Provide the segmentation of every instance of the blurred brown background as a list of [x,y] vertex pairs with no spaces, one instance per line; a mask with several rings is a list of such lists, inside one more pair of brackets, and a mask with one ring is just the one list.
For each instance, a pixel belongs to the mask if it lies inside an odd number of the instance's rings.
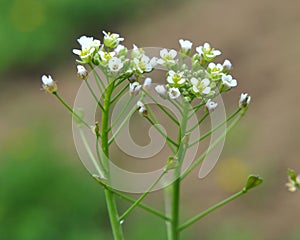
[[[81,83],[76,77],[75,59],[70,50],[77,46],[76,38],[85,34],[100,38],[102,29],[119,33],[126,38],[125,44],[129,48],[133,42],[142,47],[153,46],[157,47],[178,48],[178,39],[183,38],[193,41],[195,45],[200,45],[207,41],[217,48],[222,50],[223,58],[229,58],[234,65],[233,76],[239,80],[239,86],[224,97],[229,111],[233,109],[241,92],[249,92],[254,99],[246,117],[228,138],[220,160],[212,173],[202,181],[197,178],[197,171],[184,182],[182,214],[187,218],[240,189],[251,172],[264,177],[264,184],[238,200],[205,218],[183,234],[183,239],[277,240],[286,239],[293,240],[300,239],[299,220],[300,220],[299,193],[289,193],[285,187],[288,167],[300,172],[299,155],[299,128],[300,112],[298,108],[300,51],[300,2],[267,0],[237,1],[151,1],[88,1],[80,3],[68,1],[62,3],[51,1],[39,2],[34,0],[2,2],[1,27],[1,44],[3,51],[1,55],[0,136],[0,239],[111,239],[102,192],[81,165],[73,144],[70,116],[53,97],[40,91],[40,75],[50,73],[59,83],[60,91],[67,101],[72,102]],[[129,239],[139,239],[153,235],[153,229],[158,235],[156,239],[164,239],[163,223],[137,210],[124,225]],[[147,202],[159,205],[160,199],[159,193],[155,193]]]

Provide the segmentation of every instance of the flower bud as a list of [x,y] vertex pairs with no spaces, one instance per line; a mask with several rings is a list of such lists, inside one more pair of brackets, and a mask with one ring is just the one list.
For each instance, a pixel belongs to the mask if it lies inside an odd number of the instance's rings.
[[152,79],[148,77],[148,78],[145,79],[143,85],[143,89],[145,90],[149,90],[152,82]]
[[137,109],[140,115],[144,116],[144,117],[148,115],[148,112],[144,104],[140,101],[137,102],[138,109]]
[[232,68],[232,65],[230,61],[226,59],[223,64],[222,67],[223,65],[223,72],[228,73],[229,73]]
[[217,107],[218,105],[215,101],[214,103],[211,99],[208,99],[207,103],[206,101],[206,110],[209,112],[213,112]]
[[181,51],[180,52],[185,55],[188,56],[190,54],[193,43],[191,41],[187,40],[180,39],[179,42],[181,47]]
[[87,79],[88,73],[85,67],[81,65],[77,65],[77,75],[80,79],[85,80]]
[[251,100],[251,96],[249,95],[247,94],[249,93],[242,93],[239,100],[239,107],[241,108],[245,108],[249,105]]
[[54,81],[53,80],[51,76],[49,74],[48,77],[45,75],[43,75],[42,78],[41,77],[43,83],[42,86],[44,90],[50,93],[54,93],[56,92],[58,88],[56,82]]
[[137,82],[133,82],[135,83],[130,83],[129,88],[130,94],[131,96],[135,96],[139,93],[142,86]]
[[155,88],[155,90],[159,95],[161,97],[164,99],[168,98],[167,97],[167,91],[164,85],[157,85]]

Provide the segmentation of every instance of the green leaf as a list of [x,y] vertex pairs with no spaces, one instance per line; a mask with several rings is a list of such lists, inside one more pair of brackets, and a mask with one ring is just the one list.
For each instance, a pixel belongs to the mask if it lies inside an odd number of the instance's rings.
[[244,191],[247,191],[259,185],[263,182],[263,179],[258,176],[250,175],[247,180],[246,186],[244,187]]

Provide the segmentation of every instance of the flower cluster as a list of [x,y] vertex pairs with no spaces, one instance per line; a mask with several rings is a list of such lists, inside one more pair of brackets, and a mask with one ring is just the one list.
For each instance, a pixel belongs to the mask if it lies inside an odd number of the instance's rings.
[[[110,81],[117,80],[129,80],[129,91],[130,95],[134,96],[138,95],[141,90],[147,90],[153,81],[149,78],[145,78],[145,74],[150,72],[158,65],[165,67],[167,71],[166,78],[166,83],[155,87],[155,91],[164,99],[174,100],[181,97],[187,102],[191,102],[195,99],[199,99],[207,104],[205,106],[207,111],[211,112],[216,108],[218,104],[212,101],[214,97],[237,86],[237,82],[231,75],[232,65],[230,61],[226,59],[223,63],[214,63],[215,58],[221,55],[221,51],[213,48],[209,43],[204,43],[203,46],[197,46],[192,54],[192,48],[193,44],[190,40],[179,39],[180,49],[178,52],[173,49],[164,49],[160,50],[160,56],[151,58],[145,54],[144,50],[134,45],[130,53],[126,47],[120,44],[124,39],[118,34],[103,31],[103,37],[102,41],[98,40],[93,37],[81,36],[77,41],[82,49],[73,49],[73,53],[79,56],[77,68],[77,74],[80,79],[86,80],[88,76],[88,71],[84,65],[92,67],[96,66],[100,68]],[[44,89],[52,94],[57,91],[57,84],[52,80],[51,76],[43,76],[42,79]],[[241,95],[239,102],[239,107],[245,109],[251,101],[251,97],[246,93]]]
[[213,49],[208,42],[201,46],[196,47],[196,53],[191,58],[191,67],[189,68],[185,62],[186,58],[191,55],[192,47],[193,43],[188,40],[179,39],[180,49],[179,53],[181,60],[178,56],[177,52],[173,49],[170,50],[164,49],[160,51],[160,59],[157,60],[157,63],[167,68],[168,72],[166,77],[167,83],[163,85],[156,86],[156,90],[159,95],[164,98],[175,99],[181,96],[187,101],[190,102],[195,98],[207,100],[207,109],[211,111],[218,105],[210,100],[219,93],[230,90],[232,88],[237,86],[237,82],[230,74],[232,66],[229,60],[225,60],[223,64],[213,62],[217,56],[221,55],[221,51]]
[[294,192],[298,189],[300,189],[300,174],[296,175],[296,172],[293,170],[289,169],[288,172],[288,177],[289,181],[290,182],[286,183],[286,186],[288,187],[289,191]]
[[[160,58],[150,58],[145,54],[144,50],[134,45],[130,56],[128,57],[128,49],[119,43],[125,39],[114,33],[108,33],[103,31],[104,36],[102,45],[100,40],[97,40],[92,37],[81,36],[77,41],[81,46],[81,50],[75,49],[72,51],[81,58],[77,61],[83,64],[93,64],[98,66],[109,76],[113,76],[117,77],[124,76],[131,82],[130,87],[130,94],[136,95],[141,88],[140,84],[145,74],[152,71],[154,67],[158,64],[167,68],[168,72],[166,78],[167,83],[156,87],[157,92],[162,98],[176,99],[182,96],[186,101],[190,102],[195,98],[209,100],[219,93],[230,90],[232,88],[237,86],[237,82],[230,74],[232,66],[229,60],[225,60],[222,64],[213,62],[217,56],[221,55],[221,51],[215,49],[208,43],[204,43],[204,45],[196,47],[196,53],[191,58],[191,66],[189,69],[183,61],[191,55],[193,43],[190,40],[179,39],[180,49],[179,53],[175,50],[162,49],[160,52]],[[78,69],[78,76],[82,79],[86,79],[86,70],[80,66]],[[210,106],[215,106],[210,102],[208,109],[214,109]]]
[[[81,36],[77,41],[81,46],[81,50],[73,49],[73,53],[79,56],[81,60],[76,60],[81,64],[86,64],[99,66],[104,72],[107,76],[116,78],[122,76],[126,78],[132,77],[129,79],[132,83],[134,81],[138,82],[142,78],[144,73],[151,72],[157,63],[156,58],[150,58],[144,53],[143,49],[139,48],[135,45],[133,45],[133,49],[129,58],[128,55],[128,49],[124,46],[120,44],[124,39],[116,33],[112,33],[103,31],[104,36],[102,42],[91,37]],[[78,76],[83,79],[87,78],[84,71],[80,66],[78,69]]]

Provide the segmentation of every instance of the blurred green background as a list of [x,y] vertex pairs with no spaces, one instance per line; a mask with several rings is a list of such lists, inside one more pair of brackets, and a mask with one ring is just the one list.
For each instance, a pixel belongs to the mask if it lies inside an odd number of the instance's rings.
[[[183,234],[183,239],[234,240],[300,240],[299,222],[300,216],[299,193],[290,194],[285,187],[287,167],[299,171],[300,114],[298,104],[300,82],[298,71],[300,64],[300,13],[300,2],[294,1],[287,3],[271,0],[233,1],[192,1],[149,1],[127,0],[95,1],[14,0],[0,2],[1,49],[0,66],[0,112],[0,240],[77,239],[112,239],[102,191],[89,175],[80,162],[73,144],[70,116],[52,96],[40,91],[40,76],[45,73],[50,74],[58,81],[61,93],[71,104],[81,83],[76,77],[75,57],[70,50],[77,47],[76,37],[86,34],[100,38],[102,29],[119,33],[126,38],[125,43],[129,48],[133,42],[140,46],[178,48],[178,38],[188,38],[198,45],[208,41],[221,50],[234,64],[233,74],[239,81],[239,87],[223,98],[229,106],[235,106],[240,92],[248,91],[253,97],[253,102],[247,116],[228,138],[220,160],[212,173],[203,180],[199,180],[196,172],[185,181],[182,196],[182,213],[185,218],[190,217],[240,189],[249,173],[257,173],[265,178],[264,184],[240,199],[207,217]],[[136,210],[124,224],[127,239],[165,239],[164,222]],[[146,202],[162,207],[161,192],[153,193]],[[122,208],[128,205],[120,202]]]

